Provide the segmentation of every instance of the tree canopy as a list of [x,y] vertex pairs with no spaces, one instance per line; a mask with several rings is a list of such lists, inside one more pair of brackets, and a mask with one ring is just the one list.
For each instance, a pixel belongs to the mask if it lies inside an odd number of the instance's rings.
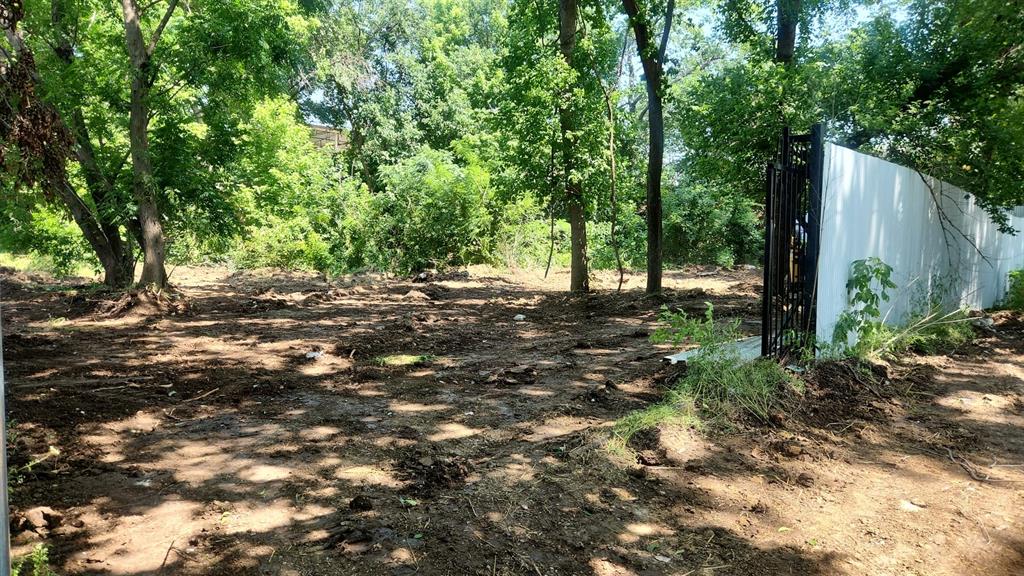
[[[560,5],[512,0],[224,0],[213,1],[5,0],[2,4],[0,147],[3,168],[0,249],[35,252],[70,270],[74,262],[95,261],[113,286],[128,286],[136,260],[145,262],[144,282],[165,283],[164,263],[228,260],[246,266],[294,266],[334,273],[368,268],[402,272],[478,262],[518,266],[571,264],[583,274],[572,285],[585,290],[587,269],[704,262],[757,262],[760,252],[759,220],[763,174],[783,125],[800,131],[822,121],[831,140],[947,180],[973,193],[998,221],[1005,223],[1005,209],[1024,203],[1024,14],[1005,1],[699,0],[664,2],[565,0]],[[334,131],[339,146],[316,147],[310,136],[310,124]]]

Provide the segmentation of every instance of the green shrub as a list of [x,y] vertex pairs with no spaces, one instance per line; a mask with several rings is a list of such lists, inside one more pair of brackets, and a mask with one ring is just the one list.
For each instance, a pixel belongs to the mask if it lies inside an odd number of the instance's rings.
[[[833,347],[845,354],[863,356],[863,350],[885,339],[885,334],[875,334],[885,330],[881,315],[881,303],[889,300],[889,290],[897,288],[891,280],[893,268],[877,257],[852,261],[847,283],[847,309],[838,316],[834,329],[832,340]],[[857,340],[854,344],[850,344],[851,336]]]
[[1008,291],[1003,303],[1003,307],[1020,312],[1024,312],[1024,269],[1009,272],[1009,278]]
[[697,263],[732,265],[738,262],[756,262],[761,255],[763,244],[763,233],[752,203],[743,197],[719,190],[698,186],[681,185],[669,191],[665,197],[664,220],[664,257],[666,261],[678,264]]
[[[972,340],[974,335],[966,310],[961,309],[945,313],[940,299],[933,299],[922,304],[924,311],[913,314],[902,326],[895,327],[884,323],[881,313],[881,303],[889,299],[888,291],[897,287],[891,280],[893,269],[880,259],[874,257],[852,262],[848,283],[848,308],[839,316],[834,331],[831,353],[841,356],[852,356],[862,358],[891,358],[906,352],[932,354],[948,352]],[[851,335],[855,337],[855,342],[850,343]]]
[[[531,195],[526,196],[503,205],[494,206],[494,231],[485,250],[490,256],[489,260],[496,265],[512,268],[528,268],[545,266],[551,250],[551,223],[538,201]],[[554,247],[553,266],[566,266],[569,262],[569,224],[563,220],[556,220],[554,232],[555,243]]]
[[[620,208],[618,216],[615,238],[625,268],[643,268],[646,263],[646,223],[641,215],[632,210]],[[588,223],[588,244],[591,266],[595,269],[615,269],[617,265],[611,237],[611,223],[606,221]]]
[[34,266],[60,277],[76,275],[81,267],[89,266],[93,269],[98,269],[98,263],[88,243],[77,226],[61,209],[45,204],[39,204],[30,208],[13,206],[2,206],[13,209],[0,236],[0,248],[16,253],[35,255]]
[[387,268],[403,272],[481,261],[484,257],[479,238],[488,227],[489,217],[486,206],[490,190],[489,174],[483,167],[472,165],[465,167],[457,165],[450,153],[424,147],[415,156],[383,169],[387,189],[373,198],[374,213],[379,220],[375,225],[376,242],[386,260]]
[[331,268],[333,261],[328,245],[314,228],[307,218],[299,216],[287,220],[273,216],[267,216],[266,222],[261,226],[250,230],[248,237],[243,239],[233,252],[232,257],[235,263],[242,267],[273,267],[306,269],[324,271]]
[[39,544],[33,550],[28,557],[14,560],[11,569],[11,576],[57,576],[49,566],[48,549],[45,545]]

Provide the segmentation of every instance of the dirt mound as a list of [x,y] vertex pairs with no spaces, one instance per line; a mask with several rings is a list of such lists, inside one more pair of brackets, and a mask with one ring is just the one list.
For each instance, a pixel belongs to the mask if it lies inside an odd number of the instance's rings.
[[17,355],[26,350],[30,350],[34,352],[38,355],[57,351],[60,345],[60,341],[56,338],[47,336],[15,333],[9,333],[4,335],[3,342],[3,352],[13,356]]
[[457,456],[431,454],[427,452],[416,451],[400,461],[397,466],[399,474],[410,483],[407,491],[422,496],[432,496],[441,490],[457,488],[463,484],[470,472],[470,465],[464,458]]
[[824,426],[853,419],[876,420],[884,418],[888,401],[898,394],[895,384],[889,379],[886,367],[852,360],[821,362],[804,378],[806,389],[804,401],[797,412],[797,417],[814,426]]

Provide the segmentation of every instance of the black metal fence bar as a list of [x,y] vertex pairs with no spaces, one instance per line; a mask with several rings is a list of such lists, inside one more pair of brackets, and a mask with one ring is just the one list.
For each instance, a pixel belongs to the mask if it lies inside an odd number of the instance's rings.
[[787,128],[781,136],[778,160],[768,165],[766,172],[764,283],[762,307],[762,355],[784,357],[799,351],[812,342],[814,326],[814,308],[820,219],[821,173],[823,158],[820,126],[815,126],[810,134],[793,136]]

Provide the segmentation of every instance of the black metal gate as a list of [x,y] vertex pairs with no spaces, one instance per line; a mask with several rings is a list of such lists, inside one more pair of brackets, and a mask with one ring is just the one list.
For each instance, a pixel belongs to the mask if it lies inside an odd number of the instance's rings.
[[792,135],[787,127],[781,136],[778,160],[767,167],[765,214],[765,249],[762,312],[762,356],[789,357],[813,344],[818,251],[819,252],[823,150],[821,125],[815,125],[810,134]]

